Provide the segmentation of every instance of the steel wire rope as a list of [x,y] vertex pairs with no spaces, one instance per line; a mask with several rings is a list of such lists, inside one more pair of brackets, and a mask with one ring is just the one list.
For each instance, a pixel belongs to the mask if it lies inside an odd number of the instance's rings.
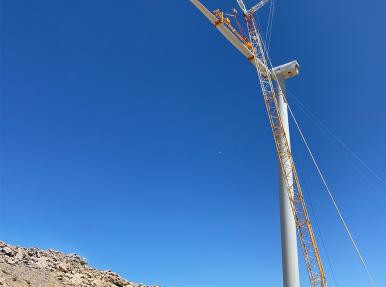
[[271,36],[272,32],[273,20],[275,8],[275,4],[274,0],[271,0],[271,2],[269,14],[268,23],[266,31],[265,40],[267,47],[267,51],[269,51],[270,47]]
[[366,169],[381,183],[386,186],[386,181],[379,175],[367,164],[353,151],[336,135],[318,118],[315,114],[300,101],[290,90],[286,89],[292,97],[293,98],[298,102],[299,106],[310,119],[315,122],[319,125],[333,138],[354,158]]
[[[341,221],[352,244],[366,272],[372,286],[376,286],[374,280],[356,243],[352,236],[352,235],[343,217],[341,212],[329,187],[324,177],[308,144],[296,119],[284,94],[283,93],[283,98],[287,104],[288,108],[300,135],[305,145],[315,167],[324,185],[325,189],[329,196]],[[264,41],[260,40],[262,41],[262,45],[269,63],[267,69],[268,70],[272,71],[273,66],[265,45]],[[272,72],[274,79],[278,82],[277,76]],[[251,17],[255,17],[252,14]]]
[[333,195],[318,164],[316,160],[300,127],[294,115],[290,106],[286,100],[288,108],[300,135],[315,166],[319,175],[332,202],[344,227],[359,258],[368,276],[372,286],[376,286],[373,278],[361,253],[346,223]]
[[[301,111],[305,114],[308,119],[310,119],[322,134],[334,147],[339,152],[340,152],[345,159],[357,173],[382,199],[382,200],[386,201],[386,195],[379,190],[373,183],[365,173],[359,168],[357,164],[354,163],[352,159],[349,158],[350,154],[354,159],[357,159],[351,155],[353,154],[346,149],[347,145],[342,145],[343,141],[342,140],[338,141],[339,138],[330,131],[305,105],[301,103],[301,102],[290,90],[286,89],[292,96],[290,95],[291,98],[295,99],[295,103],[297,103]],[[334,138],[340,145],[333,141]],[[379,182],[383,183],[382,181]]]
[[[328,250],[325,243],[324,237],[321,231],[317,214],[314,208],[314,207],[311,194],[308,190],[308,186],[309,186],[306,176],[303,176],[306,187],[305,189],[305,193],[309,199],[309,201],[311,209],[311,213],[315,221],[318,233],[320,237],[322,244],[322,246],[326,256],[328,265],[332,275],[335,286],[338,286],[337,279],[336,281],[335,273],[332,262],[331,262]],[[304,165],[305,164],[301,165],[304,166]]]

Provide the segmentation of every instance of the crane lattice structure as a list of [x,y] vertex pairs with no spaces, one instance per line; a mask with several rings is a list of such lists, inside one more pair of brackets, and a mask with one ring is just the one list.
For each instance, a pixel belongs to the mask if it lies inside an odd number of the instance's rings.
[[290,147],[280,113],[278,99],[273,84],[273,80],[277,80],[274,70],[271,69],[269,58],[255,21],[254,14],[270,0],[262,0],[250,9],[247,10],[242,0],[237,0],[240,7],[243,12],[244,19],[248,28],[249,42],[239,33],[234,33],[233,28],[230,24],[229,19],[225,20],[222,13],[216,10],[214,15],[205,10],[202,5],[198,0],[191,0],[217,28],[219,24],[218,30],[242,53],[253,63],[256,68],[274,139],[276,147],[282,174],[284,176],[287,194],[289,199],[296,226],[297,234],[299,239],[306,265],[311,285],[314,287],[326,287],[327,283],[325,273],[310,219],[307,210]]
[[264,64],[265,73],[260,69],[256,69],[258,73],[260,83],[271,127],[282,172],[285,176],[286,187],[295,220],[298,236],[300,241],[310,280],[312,286],[327,286],[325,274],[312,226],[308,214],[294,162],[290,148],[287,139],[280,114],[275,90],[272,81],[272,77],[266,75],[271,74],[267,61],[265,48],[255,22],[254,13],[268,1],[263,0],[248,11],[246,10],[242,0],[238,0],[240,6],[243,10],[245,20],[248,28],[249,38],[252,44],[252,51],[255,57],[256,65],[258,60]]

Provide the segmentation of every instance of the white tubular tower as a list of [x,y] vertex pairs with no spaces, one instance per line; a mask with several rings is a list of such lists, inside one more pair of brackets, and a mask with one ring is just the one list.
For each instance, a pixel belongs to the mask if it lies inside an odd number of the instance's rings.
[[[286,178],[282,171],[280,162],[278,159],[279,179],[279,190],[280,212],[281,241],[282,253],[282,265],[283,287],[300,287],[298,261],[297,238],[295,221],[291,207],[291,205],[287,191]],[[273,69],[275,76],[278,91],[276,94],[277,101],[282,123],[285,133],[286,139],[290,149],[290,137],[288,119],[288,113],[287,104],[285,101],[285,81],[289,74],[288,71],[294,71],[295,76],[298,72],[297,63],[293,62]],[[288,179],[292,185],[293,183],[293,179],[291,167],[285,167],[285,172],[290,175]],[[284,142],[285,138],[280,140]]]

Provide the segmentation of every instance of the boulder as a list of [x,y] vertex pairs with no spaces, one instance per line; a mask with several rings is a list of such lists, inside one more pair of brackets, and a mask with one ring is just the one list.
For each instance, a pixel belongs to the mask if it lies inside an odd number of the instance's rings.
[[9,256],[13,257],[16,253],[15,251],[10,248],[6,246],[7,247],[3,247],[2,250],[2,252],[8,256]]

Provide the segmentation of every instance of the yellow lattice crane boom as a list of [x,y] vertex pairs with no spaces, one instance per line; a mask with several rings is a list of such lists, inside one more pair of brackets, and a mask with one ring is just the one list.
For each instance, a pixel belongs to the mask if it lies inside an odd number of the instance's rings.
[[[237,0],[243,14],[248,30],[249,40],[234,29],[229,20],[220,10],[216,10],[212,15],[198,0],[191,0],[191,1],[220,31],[256,68],[275,143],[281,171],[296,227],[296,231],[299,239],[306,265],[311,285],[316,287],[327,287],[327,282],[322,262],[313,230],[305,202],[287,137],[279,107],[278,98],[273,84],[273,80],[277,80],[275,70],[272,70],[267,52],[255,22],[254,14],[270,0],[262,0],[251,9],[247,10],[242,0]],[[220,23],[222,27],[217,27]]]
[[[326,279],[324,270],[313,230],[307,210],[298,177],[291,151],[289,146],[279,111],[276,93],[272,82],[272,78],[264,76],[257,68],[260,83],[274,138],[282,173],[285,175],[285,180],[287,191],[290,201],[295,221],[298,237],[300,241],[310,280],[312,286],[326,286]],[[246,12],[244,15],[248,28],[249,35],[253,48],[255,59],[259,59],[265,65],[268,74],[268,65],[264,45],[257,29],[253,13]]]

